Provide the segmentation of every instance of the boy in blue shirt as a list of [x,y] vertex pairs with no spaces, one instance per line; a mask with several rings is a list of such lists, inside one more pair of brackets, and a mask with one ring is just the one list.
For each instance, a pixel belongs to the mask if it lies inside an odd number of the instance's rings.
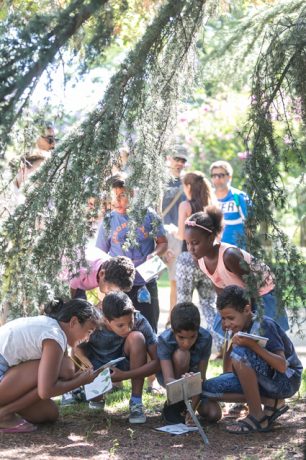
[[[171,329],[167,329],[158,337],[157,354],[160,361],[161,370],[157,375],[158,382],[164,386],[172,381],[180,378],[187,373],[192,373],[201,372],[201,377],[205,382],[208,361],[211,354],[212,338],[208,330],[200,327],[200,316],[198,308],[192,302],[185,302],[175,305],[171,312]],[[175,409],[171,410],[172,406],[165,405],[164,412],[164,418],[169,420]],[[198,405],[200,397],[194,397],[192,401],[193,409]],[[205,410],[198,407],[198,412],[204,416],[208,415],[206,406]],[[178,413],[178,421],[190,422],[188,415],[181,420]],[[212,414],[213,407],[211,407],[209,420],[211,421],[216,420]],[[211,404],[218,411],[218,405]],[[180,411],[180,403],[177,410]]]
[[[273,422],[288,410],[285,399],[292,396],[298,391],[301,381],[302,365],[296,354],[293,344],[281,327],[271,318],[263,316],[260,320],[254,315],[245,289],[235,285],[231,285],[226,287],[218,297],[217,302],[217,307],[222,318],[222,327],[224,331],[231,331],[233,336],[224,357],[224,374],[206,381],[203,386],[203,395],[214,401],[235,402],[247,402],[249,410],[247,417],[240,419],[227,426],[226,430],[231,433],[238,434],[246,434],[257,431],[262,432],[269,431]],[[237,335],[239,331],[262,336],[269,338],[264,348],[255,340]]]
[[[96,369],[111,360],[124,356],[126,359],[118,363],[117,367],[113,368],[111,376],[113,382],[120,382],[124,380],[131,379],[132,387],[132,392],[130,402],[130,411],[129,422],[134,424],[139,423],[143,423],[147,420],[143,411],[142,400],[142,395],[144,378],[155,373],[160,369],[159,362],[157,358],[157,338],[148,321],[139,312],[135,310],[130,298],[123,292],[113,292],[106,295],[102,302],[102,307],[103,317],[102,326],[91,335],[88,342],[80,344],[74,351],[76,356],[81,358],[82,361]],[[151,360],[147,363],[147,354],[150,356]]]
[[[112,196],[112,210],[109,214],[105,215],[100,227],[96,243],[96,247],[113,257],[118,256],[125,256],[131,259],[135,267],[140,265],[150,258],[156,255],[161,256],[167,251],[167,240],[165,235],[165,231],[160,218],[153,209],[147,209],[144,217],[140,226],[135,229],[135,235],[136,241],[127,244],[129,236],[129,227],[131,223],[131,217],[128,212],[130,204],[131,192],[126,188],[125,179],[123,176],[118,175],[111,178]],[[128,295],[131,299],[133,304],[149,322],[155,332],[157,332],[158,321],[159,317],[159,307],[157,283],[156,278],[146,283],[136,270],[133,286]]]

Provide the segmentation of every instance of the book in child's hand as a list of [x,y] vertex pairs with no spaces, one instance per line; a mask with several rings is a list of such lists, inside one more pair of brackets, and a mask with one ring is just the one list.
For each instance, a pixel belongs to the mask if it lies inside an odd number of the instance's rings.
[[158,276],[166,267],[166,266],[163,262],[159,256],[155,255],[140,265],[136,267],[136,270],[144,280],[146,283],[150,281],[154,278]]
[[249,338],[255,340],[260,346],[265,347],[267,342],[269,339],[265,337],[253,334],[246,333],[241,331],[240,331],[236,334],[239,336]]
[[86,400],[90,400],[94,398],[103,394],[112,389],[112,383],[110,373],[110,369],[106,367],[94,380],[94,381],[88,384],[84,385],[85,394],[86,396]]

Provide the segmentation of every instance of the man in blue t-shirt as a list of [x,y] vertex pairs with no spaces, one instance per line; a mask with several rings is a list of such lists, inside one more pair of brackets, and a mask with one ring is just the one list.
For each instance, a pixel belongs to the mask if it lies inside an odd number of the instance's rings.
[[226,161],[215,161],[210,167],[210,172],[212,183],[214,187],[216,196],[224,215],[224,229],[221,241],[226,243],[235,245],[241,248],[245,248],[245,221],[250,203],[248,195],[240,190],[231,187],[231,183],[233,172],[232,166]]
[[[129,193],[125,187],[125,181],[123,177],[118,175],[113,177],[112,186],[112,205],[113,209],[109,215],[106,215],[99,229],[96,246],[111,256],[125,256],[130,258],[136,267],[140,265],[148,259],[156,255],[160,256],[164,254],[167,249],[167,239],[165,235],[165,231],[160,218],[153,209],[147,211],[141,226],[136,229],[136,236],[137,246],[132,244],[129,248],[124,249],[128,234],[129,216],[127,212],[129,204]],[[156,278],[146,283],[136,270],[136,274],[133,287],[127,294],[131,299],[135,308],[141,312],[146,318],[156,333],[157,327],[159,315],[159,305]]]

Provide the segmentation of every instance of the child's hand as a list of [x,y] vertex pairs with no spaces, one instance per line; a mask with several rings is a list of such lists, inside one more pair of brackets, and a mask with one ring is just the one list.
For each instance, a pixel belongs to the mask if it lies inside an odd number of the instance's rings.
[[123,380],[124,380],[125,374],[125,372],[121,370],[116,367],[112,367],[111,369],[110,367],[111,376],[111,380],[114,382],[119,382]]
[[253,350],[255,350],[258,345],[256,341],[252,339],[245,337],[239,336],[236,334],[235,334],[232,339],[232,344],[236,345],[241,346],[247,347]]
[[195,424],[189,412],[187,410],[185,417],[185,425],[190,426],[195,426]]
[[195,374],[193,373],[195,372],[188,372],[184,374],[183,373],[181,377],[184,378],[189,377]]
[[79,376],[78,377],[80,383],[78,384],[82,385],[90,383],[98,376],[92,368],[91,369],[87,369],[81,372]]

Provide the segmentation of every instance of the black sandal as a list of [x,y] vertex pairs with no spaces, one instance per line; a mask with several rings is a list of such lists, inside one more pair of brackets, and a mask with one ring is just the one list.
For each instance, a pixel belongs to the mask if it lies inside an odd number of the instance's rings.
[[278,400],[279,399],[276,399],[273,407],[265,405],[264,408],[264,410],[272,411],[272,414],[270,415],[266,415],[267,418],[269,422],[269,424],[271,424],[279,417],[288,411],[289,407],[289,406],[285,404],[279,408],[277,408]]
[[[228,433],[242,435],[251,433],[256,432],[267,432],[271,430],[268,418],[269,417],[265,416],[260,420],[258,420],[253,416],[249,414],[245,419],[241,420],[237,420],[236,422],[230,423],[229,422],[228,426],[232,425],[233,426],[239,426],[240,430],[231,430],[227,428],[224,430]],[[268,424],[267,427],[262,428],[261,424],[266,420],[268,420]],[[254,426],[247,422],[246,418],[247,420],[248,418],[254,425]]]

